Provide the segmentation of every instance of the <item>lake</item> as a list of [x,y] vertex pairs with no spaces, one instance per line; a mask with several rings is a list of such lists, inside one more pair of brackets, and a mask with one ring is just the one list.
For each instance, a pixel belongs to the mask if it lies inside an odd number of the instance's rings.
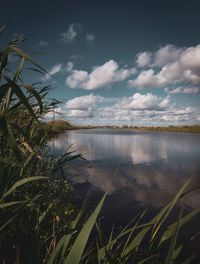
[[[147,207],[156,210],[166,204],[177,192],[189,177],[193,176],[193,185],[200,184],[200,135],[190,133],[156,132],[116,129],[84,129],[80,130],[69,131],[60,135],[54,139],[50,143],[54,155],[60,155],[71,145],[70,149],[82,154],[86,160],[79,159],[65,165],[65,173],[75,185],[75,189],[78,195],[83,198],[89,190],[92,198],[89,200],[92,208],[104,191],[108,191],[109,196],[104,207],[104,214],[108,221],[118,225],[123,225],[132,219],[136,213],[140,212]],[[185,199],[185,205],[188,209],[200,207],[200,196],[199,191],[195,191]]]

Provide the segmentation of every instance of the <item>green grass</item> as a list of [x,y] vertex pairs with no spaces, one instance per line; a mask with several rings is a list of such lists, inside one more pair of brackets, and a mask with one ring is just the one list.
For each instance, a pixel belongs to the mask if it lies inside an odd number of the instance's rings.
[[133,129],[142,130],[151,131],[168,132],[179,132],[196,133],[200,133],[200,126],[198,125],[195,125],[191,126],[176,126],[160,127],[131,127],[127,129]]
[[118,129],[135,130],[150,131],[167,132],[178,132],[195,133],[200,133],[200,125],[182,126],[165,126],[161,127],[151,126],[132,126],[124,125],[123,127],[113,126],[95,126],[92,128],[107,128]]
[[[40,129],[42,125],[40,121],[46,113],[53,110],[57,104],[57,100],[49,100],[46,98],[51,86],[43,86],[39,83],[28,84],[23,81],[23,71],[24,65],[31,71],[37,71],[43,73],[47,72],[42,68],[28,55],[23,50],[18,47],[23,44],[23,40],[15,39],[7,44],[5,48],[0,52],[0,169],[0,263],[44,263],[54,249],[56,240],[60,236],[68,229],[75,211],[71,201],[72,187],[63,176],[62,169],[62,163],[74,158],[66,153],[57,159],[50,158],[45,147],[49,135],[45,129],[42,134]],[[12,55],[16,56],[18,60],[14,65],[8,63],[9,59]]]
[[68,122],[64,120],[54,120],[52,121],[47,122],[43,122],[39,124],[38,125],[38,133],[40,133],[42,135],[48,135],[48,137],[51,137],[67,131],[68,130],[72,130],[77,129],[77,127],[72,125]]
[[38,133],[41,135],[48,135],[48,137],[52,137],[65,132],[69,130],[84,129],[92,129],[96,127],[85,125],[73,125],[68,122],[69,121],[56,119],[48,122],[42,122],[39,124],[38,125]]
[[71,233],[62,237],[50,258],[48,264],[58,263],[75,264],[81,263],[112,264],[120,263],[122,264],[135,263],[139,264],[146,263],[164,264],[179,263],[191,263],[186,261],[187,257],[192,259],[196,256],[189,256],[195,252],[188,252],[184,256],[188,241],[192,240],[196,234],[191,233],[185,237],[180,237],[180,233],[183,227],[187,224],[200,213],[200,209],[198,209],[188,213],[184,212],[184,207],[182,203],[178,218],[173,223],[169,224],[166,223],[168,218],[175,208],[177,202],[181,202],[189,185],[189,180],[184,185],[170,202],[160,210],[160,212],[149,221],[140,223],[144,216],[145,212],[135,217],[134,221],[133,221],[119,232],[114,234],[111,230],[110,236],[106,238],[98,224],[96,223],[97,233],[97,239],[90,245],[91,241],[88,241],[89,236],[95,227],[95,223],[97,220],[105,198],[105,194],[91,215],[83,225],[82,229],[77,225],[78,221],[76,220]]

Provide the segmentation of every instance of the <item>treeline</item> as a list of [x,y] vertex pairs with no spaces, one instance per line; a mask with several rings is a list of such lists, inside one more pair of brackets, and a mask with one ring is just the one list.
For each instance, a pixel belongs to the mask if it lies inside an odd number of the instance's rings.
[[131,127],[127,127],[131,129],[145,130],[167,132],[183,132],[196,133],[200,133],[200,127],[199,125],[187,126],[174,126],[170,125],[172,126],[160,127],[148,126],[136,127],[138,126]]

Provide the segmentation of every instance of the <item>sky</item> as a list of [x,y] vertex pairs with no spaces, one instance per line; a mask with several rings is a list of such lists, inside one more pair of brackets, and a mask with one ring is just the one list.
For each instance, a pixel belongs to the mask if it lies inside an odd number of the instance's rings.
[[[199,14],[200,6],[200,1],[180,1],[176,0],[160,1],[155,0],[149,1],[105,0],[97,1],[65,0],[49,1],[1,0],[0,24],[8,24],[1,38],[0,46],[17,36],[21,36],[27,39],[22,48],[28,53],[43,67],[47,70],[49,74],[37,75],[28,73],[25,77],[30,82],[41,81],[44,85],[51,84],[54,88],[48,96],[62,101],[57,110],[56,118],[65,119],[75,124],[100,125],[112,125],[159,126],[200,124],[200,18]],[[52,113],[49,113],[45,118],[52,119]]]

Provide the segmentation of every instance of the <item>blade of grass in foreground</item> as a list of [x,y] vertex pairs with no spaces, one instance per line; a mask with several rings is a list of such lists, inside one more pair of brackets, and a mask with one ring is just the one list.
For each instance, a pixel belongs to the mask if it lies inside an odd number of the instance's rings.
[[69,253],[69,254],[64,262],[64,264],[76,264],[80,263],[81,259],[83,253],[88,240],[90,234],[92,230],[100,211],[103,205],[104,201],[106,197],[106,192],[105,194],[92,214],[86,222],[83,227],[75,241]]
[[[197,209],[189,213],[183,217],[182,218],[180,221],[180,225],[179,229],[180,228],[185,225],[185,224],[191,220],[200,213],[200,209]],[[171,237],[172,237],[173,233],[174,227],[176,224],[175,222],[174,224],[170,225],[167,229],[162,236],[158,246],[160,246],[160,245]]]
[[64,257],[68,248],[72,237],[76,231],[75,229],[81,218],[85,209],[85,207],[87,199],[86,199],[83,204],[83,205],[76,218],[73,222],[71,227],[71,231],[70,233],[63,236],[59,241],[53,253],[52,253],[48,262],[48,264],[58,263],[62,263]]
[[[184,191],[188,185],[190,181],[191,180],[188,180],[176,195],[171,202],[164,207],[159,214],[152,219],[149,223],[155,225],[155,229],[153,230],[152,237],[151,241],[155,238],[160,228],[165,221],[168,216],[180,198]],[[147,227],[142,229],[135,237],[130,243],[124,251],[124,257],[128,256],[132,251],[139,247],[142,241],[151,228],[151,226],[147,226]]]
[[21,200],[23,201],[16,201],[10,202],[0,203],[0,209],[3,209],[8,207],[12,207],[16,205],[18,205],[25,202],[25,200]]
[[25,178],[16,182],[15,183],[3,196],[2,199],[3,199],[7,196],[9,195],[17,189],[15,188],[17,188],[27,183],[32,181],[36,181],[41,180],[48,179],[48,177],[40,176],[35,176],[31,177]]
[[182,205],[178,220],[175,227],[173,234],[172,240],[166,257],[164,263],[164,264],[168,264],[172,263],[172,260],[175,260],[175,256],[176,258],[179,254],[181,250],[181,249],[177,251],[175,250],[176,246],[177,238],[180,225],[180,221],[182,217],[183,211],[183,207]]

